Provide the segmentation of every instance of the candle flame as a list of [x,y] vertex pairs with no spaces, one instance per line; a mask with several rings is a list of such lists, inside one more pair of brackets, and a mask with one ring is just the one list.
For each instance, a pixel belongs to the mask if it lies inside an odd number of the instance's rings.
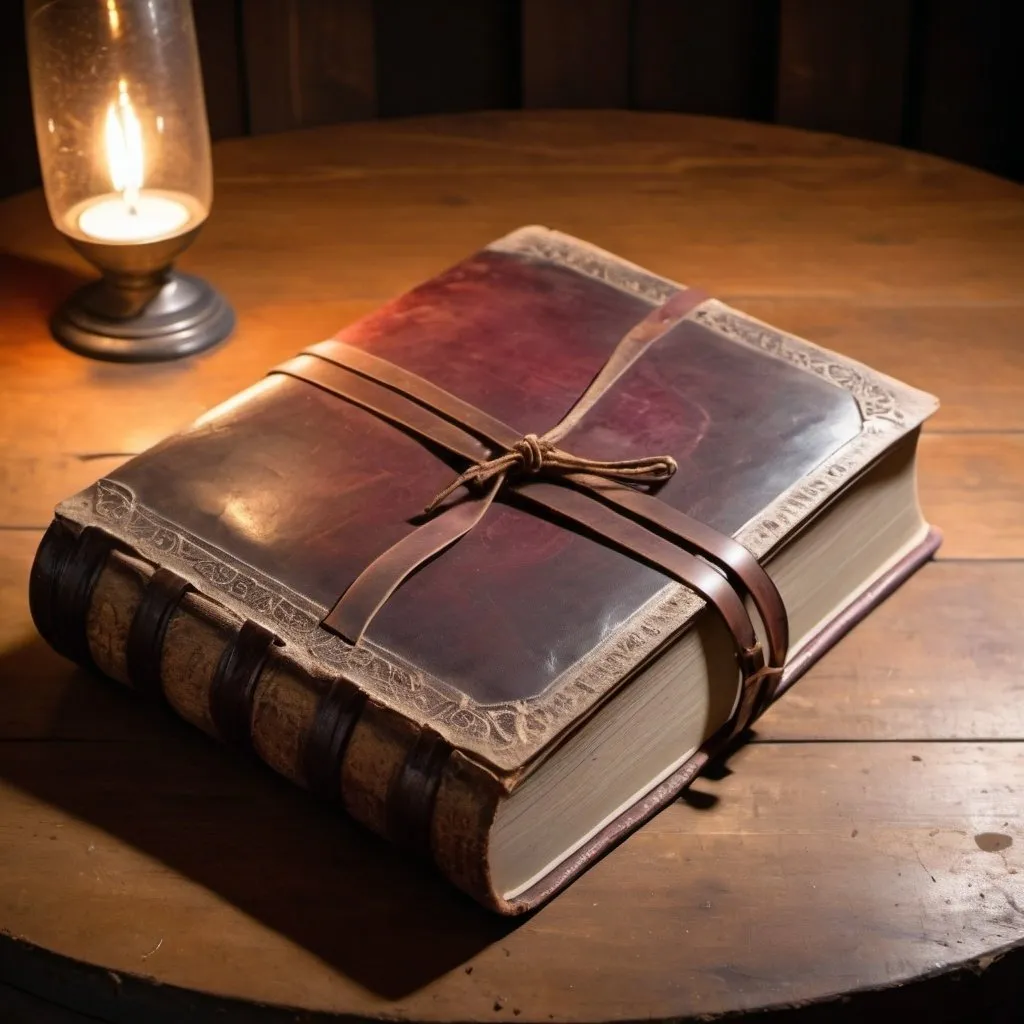
[[107,0],[108,19],[113,37],[116,39],[120,37],[120,18],[116,0]]
[[118,99],[109,104],[105,126],[106,151],[110,176],[114,190],[118,192],[132,211],[136,208],[144,175],[144,156],[141,127],[127,92],[125,79],[120,79],[118,85]]

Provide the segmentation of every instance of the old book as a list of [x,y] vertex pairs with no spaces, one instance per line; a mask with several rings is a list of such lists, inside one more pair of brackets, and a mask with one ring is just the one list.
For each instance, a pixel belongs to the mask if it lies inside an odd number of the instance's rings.
[[[934,551],[939,539],[919,511],[914,470],[919,427],[938,404],[932,397],[563,234],[532,226],[518,230],[313,348],[58,507],[33,568],[30,599],[39,631],[61,652],[165,703],[203,731],[256,755],[298,784],[318,791],[377,832],[429,857],[450,880],[490,908],[512,914],[536,906],[675,796],[713,754]],[[467,466],[475,479],[448,486]]]

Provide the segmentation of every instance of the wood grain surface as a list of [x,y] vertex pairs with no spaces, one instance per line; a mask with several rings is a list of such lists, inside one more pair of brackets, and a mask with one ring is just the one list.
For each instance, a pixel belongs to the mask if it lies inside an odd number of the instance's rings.
[[[1014,1020],[1024,995],[1024,708],[1019,634],[1024,608],[1024,346],[1024,204],[1016,186],[933,158],[840,138],[729,121],[657,114],[529,112],[355,124],[217,144],[215,214],[182,266],[211,278],[231,299],[240,317],[236,337],[209,355],[164,367],[106,367],[63,352],[44,327],[52,305],[89,272],[52,230],[37,192],[0,203],[0,984],[0,1019],[64,1022],[70,1011],[107,1021],[318,1020],[338,1015],[435,1021],[549,1021],[676,1020],[769,1009],[759,1020],[853,1021],[882,1012],[929,1015],[929,1020]],[[252,381],[266,368],[511,228],[533,221],[564,229],[938,394],[944,403],[922,442],[921,496],[927,514],[947,535],[939,557],[855,630],[761,721],[749,741],[551,904],[523,921],[500,921],[283,781],[54,655],[33,632],[25,597],[30,560],[55,502]]]

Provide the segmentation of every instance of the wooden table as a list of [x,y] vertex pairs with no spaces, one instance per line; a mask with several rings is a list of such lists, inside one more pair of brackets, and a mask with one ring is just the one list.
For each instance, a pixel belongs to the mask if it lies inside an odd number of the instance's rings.
[[[213,354],[157,368],[98,365],[66,353],[47,337],[45,316],[86,270],[51,227],[38,192],[0,204],[0,437],[0,587],[0,979],[7,983],[8,1020],[67,1021],[66,1006],[112,1021],[296,1020],[276,1007],[431,1021],[594,1021],[683,1018],[778,1006],[803,1019],[931,1005],[931,1021],[982,1010],[1024,999],[1024,654],[1020,651],[1024,606],[1024,204],[1017,186],[936,159],[845,139],[728,121],[629,113],[506,113],[358,124],[219,145],[215,214],[183,264],[221,287],[240,315],[236,337]],[[52,654],[32,630],[25,595],[30,559],[55,502],[258,377],[264,369],[510,229],[532,221],[562,228],[938,394],[944,404],[924,436],[921,490],[926,513],[947,535],[940,556],[837,648],[758,725],[755,739],[534,917],[512,923],[490,916],[298,791]]]

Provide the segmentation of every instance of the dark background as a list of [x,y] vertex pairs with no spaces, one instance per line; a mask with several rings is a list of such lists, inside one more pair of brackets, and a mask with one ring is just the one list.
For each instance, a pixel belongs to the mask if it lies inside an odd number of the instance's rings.
[[[782,123],[888,142],[945,156],[1019,180],[1024,179],[1024,56],[1021,52],[1024,0],[194,0],[212,134],[216,139],[356,119],[517,107],[604,107],[680,111]],[[20,0],[0,0],[0,196],[38,185]]]

